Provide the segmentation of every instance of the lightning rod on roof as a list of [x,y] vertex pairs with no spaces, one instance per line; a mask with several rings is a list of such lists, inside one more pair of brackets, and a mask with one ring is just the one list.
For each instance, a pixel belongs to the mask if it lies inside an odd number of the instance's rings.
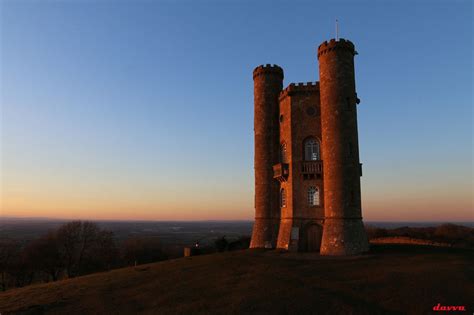
[[336,34],[335,38],[337,42],[339,39],[339,32],[338,19],[335,20],[335,26]]

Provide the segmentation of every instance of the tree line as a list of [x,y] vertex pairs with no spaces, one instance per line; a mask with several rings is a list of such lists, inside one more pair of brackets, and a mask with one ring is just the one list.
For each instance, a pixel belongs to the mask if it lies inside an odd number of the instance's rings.
[[113,232],[102,229],[95,223],[87,221],[73,221],[63,225],[56,230],[51,231],[37,239],[24,244],[18,241],[6,239],[0,239],[0,288],[4,291],[10,288],[23,286],[39,282],[48,282],[66,278],[71,278],[96,272],[105,271],[121,267],[158,261],[168,259],[160,242],[155,238],[130,238],[119,244],[115,238]]
[[474,228],[466,226],[449,223],[445,223],[437,226],[425,227],[402,227],[390,229],[375,227],[370,225],[365,227],[368,235],[369,239],[373,239],[387,237],[395,237],[399,236],[447,243],[454,247],[467,248],[474,248]]

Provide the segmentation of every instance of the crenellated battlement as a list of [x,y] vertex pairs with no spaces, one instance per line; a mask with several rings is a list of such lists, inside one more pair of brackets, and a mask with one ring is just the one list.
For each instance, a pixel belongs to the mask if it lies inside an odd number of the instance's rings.
[[255,68],[253,72],[253,78],[263,74],[270,73],[278,75],[282,77],[284,76],[283,69],[279,66],[275,64],[274,65],[270,64],[265,64],[267,65],[261,65]]
[[292,83],[288,85],[285,89],[281,91],[279,98],[281,100],[285,98],[287,96],[297,93],[306,93],[315,91],[319,90],[319,82],[308,82],[304,83],[300,82],[301,83]]
[[340,38],[337,42],[335,39],[331,39],[328,43],[328,41],[323,42],[318,48],[318,55],[317,53],[318,58],[322,55],[326,54],[328,52],[336,50],[345,50],[350,51],[353,55],[357,54],[355,50],[355,46],[354,45],[351,41]]

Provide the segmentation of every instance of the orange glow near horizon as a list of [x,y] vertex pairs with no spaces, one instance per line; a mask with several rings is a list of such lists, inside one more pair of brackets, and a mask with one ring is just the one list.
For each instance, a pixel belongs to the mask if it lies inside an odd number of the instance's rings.
[[[66,183],[35,185],[6,185],[4,181],[2,192],[1,216],[30,217],[41,217],[71,219],[124,220],[252,220],[254,215],[253,204],[253,189],[243,189],[238,186],[227,183],[197,190],[190,184],[178,187],[136,187],[129,185],[102,186],[98,185],[76,185],[75,189],[67,189]],[[383,187],[367,187],[372,189],[363,192],[363,216],[365,221],[441,221],[452,222],[473,221],[472,202],[469,186],[455,191],[442,190],[438,187],[427,185],[423,189],[419,187],[417,189],[406,187],[397,191],[390,184]],[[182,191],[188,191],[187,195],[181,195]]]
[[[65,168],[50,169],[37,166],[25,167],[26,163],[19,165],[14,161],[2,169],[0,216],[65,218],[69,219],[164,220],[254,220],[254,190],[253,175],[251,171],[243,172],[226,173],[227,169],[215,169],[211,177],[209,167],[204,169],[203,174],[181,173],[175,170],[154,170],[147,173],[140,170],[122,168],[122,173],[102,168],[97,170]],[[469,181],[469,176],[459,176],[464,173],[461,168],[452,167],[449,171],[435,173],[429,168],[424,170],[406,167],[404,173],[385,167],[368,165],[365,169],[365,173],[361,180],[362,188],[362,214],[365,221],[440,221],[451,222],[474,221],[472,185]],[[163,174],[156,177],[152,174]]]
[[[182,197],[179,190],[157,188],[155,191],[141,191],[136,188],[128,191],[107,190],[64,191],[52,190],[47,191],[34,190],[30,191],[22,190],[3,192],[2,203],[0,214],[4,216],[65,218],[70,219],[108,219],[131,220],[242,220],[251,219],[253,211],[248,206],[252,199],[249,194],[241,194],[238,200],[233,200],[231,195],[220,190],[210,191],[200,190]],[[184,190],[193,191],[189,188],[183,187]]]

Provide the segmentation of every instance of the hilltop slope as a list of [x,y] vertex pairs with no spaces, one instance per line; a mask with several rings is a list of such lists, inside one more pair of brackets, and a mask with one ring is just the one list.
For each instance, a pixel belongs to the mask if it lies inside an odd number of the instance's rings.
[[450,305],[465,305],[471,313],[474,300],[474,253],[468,250],[407,246],[379,246],[373,246],[371,254],[355,257],[322,257],[316,254],[281,253],[274,251],[243,251],[186,258],[127,268],[46,284],[35,285],[0,293],[0,313],[43,314],[80,314],[97,313],[122,314],[139,313],[180,314],[201,313],[234,314],[243,313],[300,314],[313,313],[324,314],[353,313],[357,314],[428,313],[435,304]]

